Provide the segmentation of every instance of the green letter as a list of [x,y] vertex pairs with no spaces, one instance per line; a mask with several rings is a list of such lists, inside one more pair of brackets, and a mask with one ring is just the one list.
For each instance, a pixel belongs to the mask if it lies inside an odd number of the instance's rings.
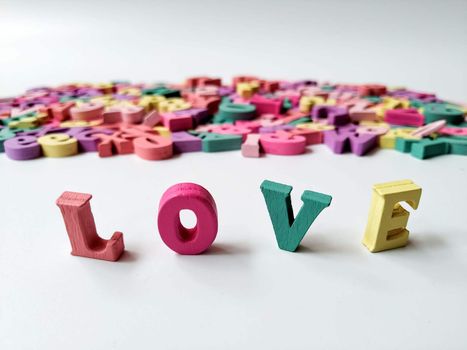
[[322,210],[330,205],[332,197],[328,195],[311,191],[304,191],[301,198],[304,203],[295,219],[294,220],[293,209],[291,203],[290,194],[292,190],[291,186],[264,180],[260,187],[264,197],[273,226],[279,248],[285,250],[292,252],[296,250],[311,225]]

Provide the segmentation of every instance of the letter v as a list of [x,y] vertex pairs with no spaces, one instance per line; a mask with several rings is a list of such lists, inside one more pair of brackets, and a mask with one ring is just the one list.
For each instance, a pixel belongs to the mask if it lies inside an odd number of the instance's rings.
[[260,187],[264,197],[273,226],[279,248],[288,251],[292,252],[296,250],[311,225],[324,208],[328,207],[332,201],[332,197],[328,195],[311,191],[304,191],[301,197],[303,204],[296,218],[294,219],[293,211],[290,194],[292,190],[291,186],[264,180]]

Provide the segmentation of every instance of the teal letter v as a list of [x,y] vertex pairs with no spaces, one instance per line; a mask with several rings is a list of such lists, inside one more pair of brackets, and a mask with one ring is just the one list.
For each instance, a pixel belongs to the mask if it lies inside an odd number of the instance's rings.
[[296,218],[294,220],[293,209],[291,203],[290,194],[292,190],[291,186],[264,180],[260,187],[264,197],[273,226],[279,248],[288,251],[292,252],[296,250],[311,225],[324,208],[328,207],[331,203],[332,197],[328,195],[311,191],[304,191],[301,197],[303,204]]

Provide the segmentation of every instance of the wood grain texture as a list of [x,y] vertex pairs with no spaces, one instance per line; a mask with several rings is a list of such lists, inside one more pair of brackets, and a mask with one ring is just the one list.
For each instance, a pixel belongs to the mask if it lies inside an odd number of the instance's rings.
[[[164,193],[160,201],[158,216],[158,227],[160,235],[165,244],[171,249],[176,252],[183,255],[193,255],[200,254],[208,249],[212,244],[216,238],[218,229],[217,208],[214,200],[209,191],[197,184],[191,183],[180,183],[172,186]],[[197,219],[196,225],[192,228],[187,228],[183,226],[180,220],[180,210],[192,210]]]
[[93,216],[90,205],[90,201],[92,195],[83,193],[69,192],[64,192],[56,201],[57,206],[60,208],[65,224],[72,248],[72,255],[111,261],[115,261],[119,259],[124,250],[123,234],[120,232],[115,232],[109,240],[102,239],[98,236]]
[[295,219],[291,202],[291,195],[292,187],[290,186],[274,182],[268,180],[264,180],[260,187],[264,197],[271,220],[279,248],[288,251],[292,252],[296,250],[303,238],[314,221],[323,210],[331,204],[332,197],[328,195],[312,191],[304,191],[301,197],[303,204]]
[[402,207],[399,203],[404,202],[408,203],[413,209],[417,209],[419,204],[422,189],[410,180],[402,180],[380,184],[373,185],[373,190],[368,221],[362,243],[372,252],[376,252],[403,247],[408,243],[409,232],[406,228],[409,216],[409,212]]

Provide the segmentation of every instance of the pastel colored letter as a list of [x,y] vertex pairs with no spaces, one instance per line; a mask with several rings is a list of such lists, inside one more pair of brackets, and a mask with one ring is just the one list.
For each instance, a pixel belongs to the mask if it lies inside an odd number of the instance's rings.
[[409,212],[404,209],[399,203],[404,201],[408,203],[413,209],[417,209],[421,195],[421,188],[415,184],[409,179],[381,184],[373,185],[372,198],[368,222],[363,240],[363,244],[372,252],[377,252],[402,247],[406,245],[408,241],[409,232],[406,228],[409,216]]
[[296,218],[294,217],[290,194],[292,190],[291,186],[286,185],[266,180],[261,185],[261,190],[263,194],[273,226],[279,248],[291,252],[296,250],[311,225],[324,208],[328,207],[332,201],[332,197],[328,195],[311,191],[304,191],[301,197],[303,204]]
[[[170,187],[163,195],[160,201],[158,217],[158,228],[162,239],[169,248],[178,253],[184,255],[192,255],[199,254],[207,250],[212,244],[216,238],[218,227],[217,210],[215,202],[212,196],[206,189],[199,185],[192,183],[180,183]],[[185,228],[180,221],[180,211],[184,209],[193,211],[197,219],[196,227],[190,228]]]
[[76,139],[64,133],[54,133],[39,137],[37,141],[41,146],[44,156],[49,157],[65,157],[74,155],[78,153],[78,143]]
[[57,199],[56,203],[59,207],[63,216],[66,228],[72,247],[71,255],[111,261],[115,261],[119,259],[123,252],[124,248],[123,234],[120,232],[115,232],[109,241],[99,237],[97,233],[93,215],[91,211],[90,202],[92,195],[88,194],[71,192],[65,192]]

